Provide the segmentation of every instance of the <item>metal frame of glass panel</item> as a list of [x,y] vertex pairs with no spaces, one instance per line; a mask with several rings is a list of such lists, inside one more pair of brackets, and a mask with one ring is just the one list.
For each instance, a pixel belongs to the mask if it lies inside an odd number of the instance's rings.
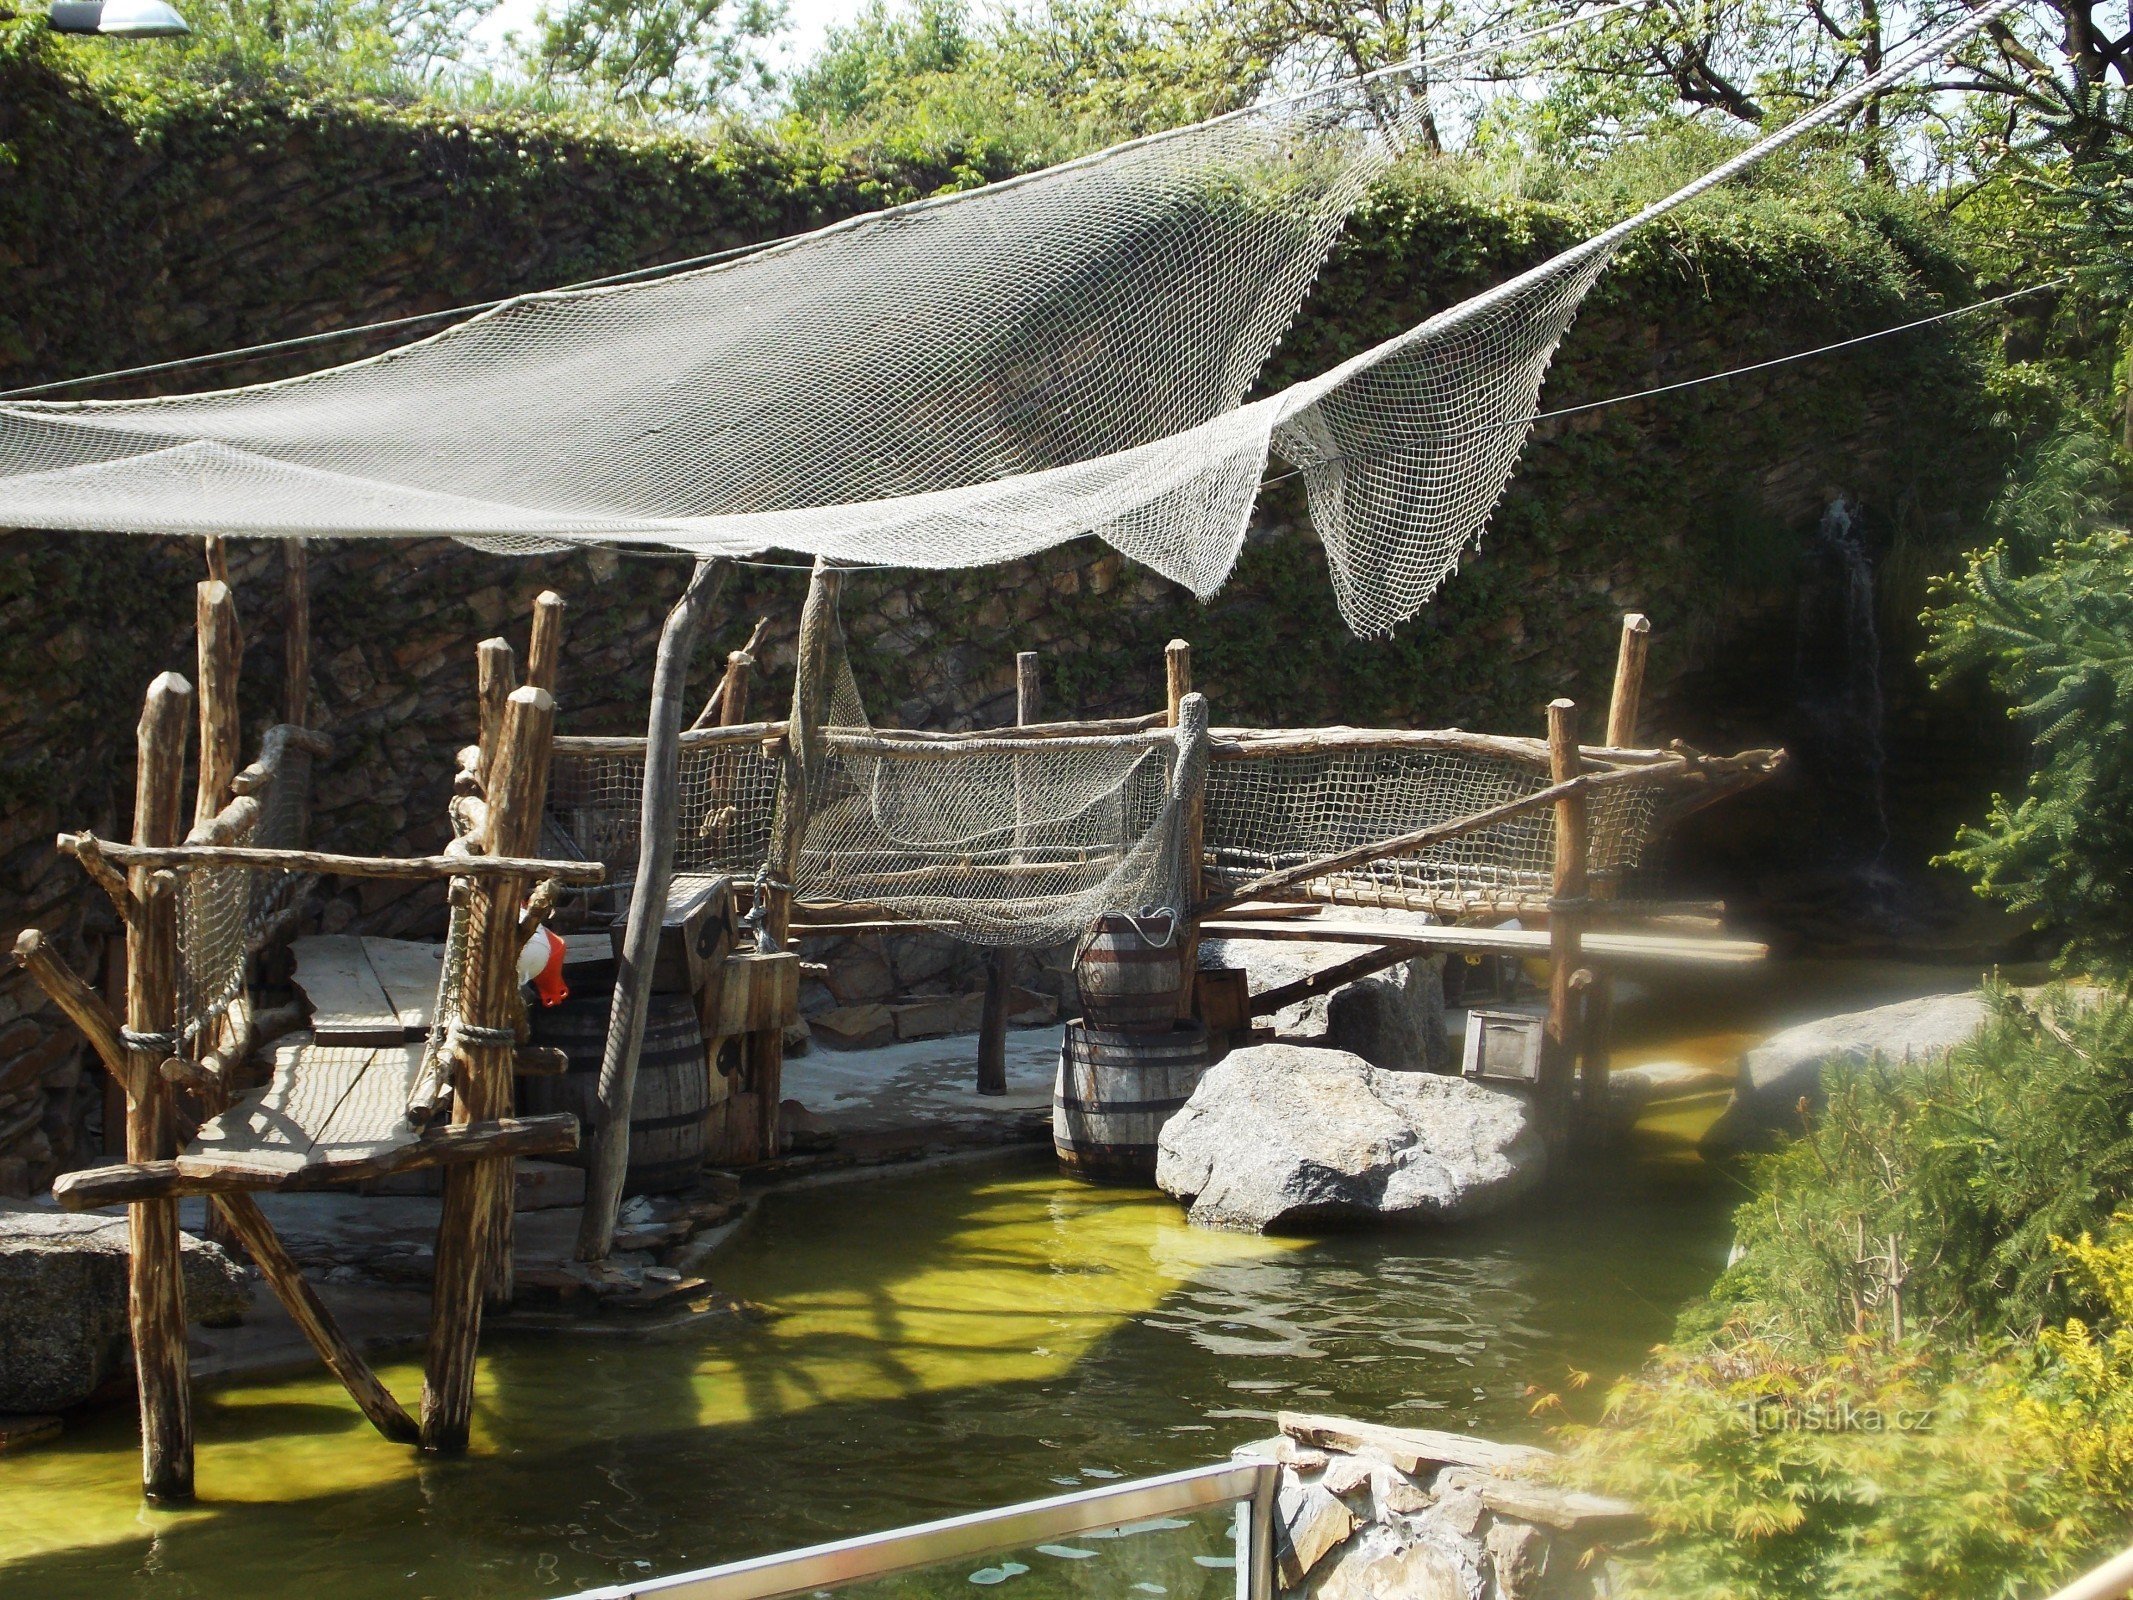
[[990,1555],[1144,1519],[1235,1504],[1237,1522],[1236,1600],[1271,1600],[1273,1589],[1273,1526],[1278,1467],[1264,1461],[1214,1465],[1055,1496],[662,1577],[581,1591],[573,1600],[773,1600],[901,1573],[943,1562]]

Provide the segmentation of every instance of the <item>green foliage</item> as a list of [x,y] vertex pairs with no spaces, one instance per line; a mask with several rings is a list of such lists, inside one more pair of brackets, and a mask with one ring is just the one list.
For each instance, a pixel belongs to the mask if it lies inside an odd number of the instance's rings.
[[636,112],[701,116],[768,87],[772,79],[760,46],[784,23],[782,0],[590,0],[564,0],[559,8],[544,6],[524,61],[536,83],[575,86],[598,104]]
[[1995,1597],[2036,1594],[2116,1545],[2133,1507],[2133,1214],[2133,1004],[2122,994],[2052,992],[2036,1006],[1995,993],[1995,1020],[1943,1063],[1831,1078],[1827,1111],[1755,1174],[1757,1194],[1736,1215],[1741,1256],[1647,1370],[1615,1389],[1602,1426],[1576,1433],[1578,1476],[1636,1500],[1653,1516],[1654,1536],[1631,1555],[1629,1593],[1664,1600],[1915,1595]]
[[2104,523],[2123,496],[2107,446],[2089,435],[2062,434],[2039,452],[2023,483],[2002,501],[1998,520],[2004,535],[1935,588],[1928,657],[1943,682],[1963,673],[1983,672],[2031,732],[2033,771],[2018,801],[1995,794],[1983,825],[1964,829],[1947,860],[1975,876],[1979,892],[2065,938],[2069,960],[2133,958],[2133,534]]
[[836,125],[874,116],[920,81],[957,71],[976,49],[968,7],[959,0],[920,0],[907,10],[891,11],[884,0],[873,0],[852,22],[829,29],[822,47],[789,85],[789,103],[800,117]]
[[2053,1240],[2097,1228],[2133,1195],[2133,1006],[2116,997],[2090,1004],[2062,993],[2046,999],[2041,1013],[2063,1018],[2068,1044],[2047,1031],[2026,1002],[1996,991],[1994,1018],[1979,1036],[1938,1063],[1831,1073],[1826,1109],[1756,1174],[1759,1198],[1736,1217],[1741,1257],[1713,1289],[1713,1307],[1725,1316],[1751,1319],[1759,1335],[1790,1352],[1827,1351],[1862,1336],[1896,1347],[1911,1339],[1975,1341],[2019,1334],[2085,1309],[2066,1277]]

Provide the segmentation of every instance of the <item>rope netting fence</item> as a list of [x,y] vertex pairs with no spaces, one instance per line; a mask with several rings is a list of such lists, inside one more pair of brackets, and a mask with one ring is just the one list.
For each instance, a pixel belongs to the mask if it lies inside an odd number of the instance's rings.
[[[187,865],[175,869],[177,943],[175,1036],[181,1054],[195,1055],[245,987],[250,960],[270,941],[315,880],[314,875],[278,867]],[[248,819],[218,830],[218,844],[284,849],[301,849],[308,831],[313,759],[309,750],[277,727],[264,740],[261,758],[242,776],[246,793],[224,816],[240,811]]]
[[[1544,768],[1508,757],[1407,744],[1380,747],[1226,756],[1211,768],[1205,804],[1206,878],[1210,891],[1235,889],[1269,873],[1467,817],[1541,791],[1551,782]],[[1453,916],[1540,908],[1552,893],[1555,818],[1545,806],[1409,854],[1384,857],[1297,885],[1290,893],[1308,898]],[[1588,799],[1588,874],[1597,883],[1618,883],[1639,865],[1659,814],[1660,781],[1596,790]]]
[[[1012,731],[958,739],[836,725],[824,732],[794,888],[801,908],[860,908],[925,924],[975,943],[1036,945],[1075,938],[1105,912],[1176,914],[1183,902],[1180,816],[1199,780],[1178,774],[1182,741],[1173,729],[1062,737]],[[1308,734],[1222,729],[1204,777],[1203,885],[1209,895],[1236,889],[1273,871],[1394,839],[1538,793],[1551,783],[1544,761],[1487,749],[1489,741],[1459,734],[1387,733],[1380,740],[1297,750]],[[1425,849],[1378,859],[1296,885],[1294,895],[1452,916],[1542,908],[1552,892],[1554,812],[1546,805]],[[686,746],[676,872],[754,876],[775,837],[779,763],[756,734],[749,743]],[[642,751],[577,751],[566,740],[554,759],[548,835],[609,866],[611,887],[626,889],[636,858]],[[1595,789],[1587,797],[1590,877],[1616,883],[1639,865],[1659,819],[1669,770]],[[1609,771],[1611,760],[1588,751],[1588,769]]]

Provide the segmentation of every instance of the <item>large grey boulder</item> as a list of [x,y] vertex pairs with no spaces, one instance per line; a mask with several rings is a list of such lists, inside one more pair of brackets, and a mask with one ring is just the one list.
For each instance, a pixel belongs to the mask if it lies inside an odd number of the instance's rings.
[[1877,1060],[1896,1070],[1937,1060],[1977,1034],[1991,1014],[1982,995],[1974,991],[1930,996],[1818,1019],[1777,1033],[1745,1053],[1733,1098],[1703,1141],[1711,1149],[1740,1149],[1769,1144],[1778,1134],[1800,1132],[1799,1102],[1804,1098],[1812,1109],[1824,1104],[1824,1075],[1830,1068],[1854,1072]]
[[[126,1219],[35,1210],[0,1211],[0,1412],[50,1413],[77,1406],[126,1372],[130,1361],[127,1296],[128,1234]],[[185,1234],[181,1253],[188,1313],[193,1321],[222,1326],[240,1320],[252,1301],[248,1275],[218,1246]]]
[[1293,1231],[1375,1220],[1463,1220],[1499,1209],[1535,1185],[1544,1170],[1545,1151],[1528,1103],[1516,1092],[1445,1075],[1381,1070],[1349,1052],[1271,1042],[1237,1050],[1207,1072],[1184,1107],[1165,1124],[1159,1142],[1157,1185],[1189,1206],[1193,1223],[1235,1231]]
[[[1284,1039],[1352,1052],[1382,1069],[1445,1071],[1453,1066],[1446,1029],[1441,957],[1417,957],[1284,1008],[1266,1019]],[[1252,995],[1257,996],[1350,960],[1365,952],[1357,945],[1306,941],[1242,939],[1208,941],[1201,946],[1201,965],[1244,968]]]

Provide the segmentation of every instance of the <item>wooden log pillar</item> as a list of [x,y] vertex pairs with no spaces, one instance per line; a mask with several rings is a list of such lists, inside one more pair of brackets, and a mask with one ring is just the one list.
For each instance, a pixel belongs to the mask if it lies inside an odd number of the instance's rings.
[[[1614,993],[1612,975],[1598,975],[1586,997],[1579,1074],[1587,1135],[1604,1142],[1612,1128],[1609,1106]],[[1610,748],[1632,748],[1636,744],[1651,627],[1648,617],[1632,611],[1622,618],[1616,667],[1611,691],[1605,741]],[[1596,898],[1613,898],[1619,887],[1610,880],[1591,886]]]
[[[1574,792],[1555,800],[1550,945],[1550,986],[1540,1081],[1544,1132],[1554,1147],[1561,1148],[1566,1139],[1579,1035],[1578,1019],[1583,986],[1581,938],[1587,887],[1587,819],[1584,793]],[[1575,702],[1558,698],[1546,708],[1551,782],[1561,784],[1580,774],[1581,764]]]
[[[1203,867],[1204,843],[1204,782],[1195,786],[1187,802],[1181,837],[1181,897],[1177,941],[1182,971],[1177,1015],[1180,1021],[1191,1020],[1196,1002],[1198,950],[1198,919],[1193,910],[1205,897]],[[1180,728],[1184,698],[1193,692],[1190,642],[1173,639],[1166,647],[1167,727]]]
[[722,562],[699,561],[665,622],[656,655],[647,730],[638,860],[614,991],[597,1092],[595,1139],[576,1254],[580,1260],[604,1260],[610,1251],[628,1163],[629,1121],[659,939],[672,872],[679,818],[680,736],[688,668],[727,570]]
[[[216,817],[231,797],[232,782],[241,763],[241,731],[238,701],[242,646],[235,599],[226,578],[211,578],[196,587],[196,651],[198,694],[198,755],[192,838],[207,840]],[[247,998],[241,992],[231,1010],[197,1046],[204,1054],[234,1039]],[[218,1079],[199,1088],[195,1109],[203,1117],[217,1115],[229,1105],[233,1085]],[[210,1212],[206,1236],[227,1248],[240,1242],[218,1213]],[[210,539],[210,568],[214,569],[221,540]]]
[[311,625],[307,543],[302,538],[284,541],[283,637],[284,641],[284,697],[283,720],[292,726],[308,727],[311,695]]
[[478,742],[482,753],[477,768],[477,778],[484,787],[488,784],[501,737],[506,702],[518,682],[516,654],[508,641],[500,637],[492,637],[477,644],[477,694],[479,729]]
[[[823,732],[831,690],[830,649],[836,631],[843,573],[818,555],[801,615],[786,745],[785,781],[777,811],[770,865],[773,879],[766,925],[773,940],[782,948],[790,941],[793,909],[811,806],[813,780],[824,759]],[[756,1115],[753,1159],[776,1158],[782,1147],[782,1018],[778,1026],[751,1029],[742,1044],[743,1079],[753,1096]]]
[[[130,1205],[129,1319],[137,1373],[143,1459],[143,1492],[150,1501],[179,1504],[193,1496],[193,1447],[179,1221],[176,1200],[145,1200]],[[176,1024],[176,878],[168,871],[135,866],[127,875],[131,906],[127,934],[127,1161],[161,1161],[175,1156],[176,1129],[171,1092],[159,1071],[163,1060],[176,1052],[166,1042]],[[166,672],[151,683],[138,729],[134,843],[167,846],[178,842],[192,688],[180,675]]]
[[[457,1451],[468,1444],[482,1303],[493,1260],[492,1241],[497,1189],[511,1183],[511,1158],[502,1155],[446,1168],[443,1207],[437,1234],[432,1310],[421,1415],[421,1442],[428,1451]],[[472,889],[461,1005],[463,1061],[457,1099],[466,1122],[494,1122],[508,1104],[516,1048],[518,919],[529,882],[520,876],[504,875],[478,878]],[[555,701],[543,690],[527,685],[508,696],[486,801],[490,855],[529,857],[538,838],[552,749]]]
[[553,590],[545,590],[536,597],[527,659],[526,683],[554,695],[556,691],[567,604],[563,597]]
[[[989,951],[979,1040],[976,1089],[983,1095],[1006,1095],[1005,1046],[1018,952],[1006,946]],[[1041,682],[1038,652],[1026,651],[1016,654],[1016,725],[1028,726],[1041,718]],[[1022,845],[1022,784],[1017,778],[1017,845]]]
[[199,738],[194,823],[196,828],[212,819],[229,799],[231,782],[241,764],[241,736],[238,702],[240,649],[235,598],[227,582],[210,579],[196,587],[196,643]]

